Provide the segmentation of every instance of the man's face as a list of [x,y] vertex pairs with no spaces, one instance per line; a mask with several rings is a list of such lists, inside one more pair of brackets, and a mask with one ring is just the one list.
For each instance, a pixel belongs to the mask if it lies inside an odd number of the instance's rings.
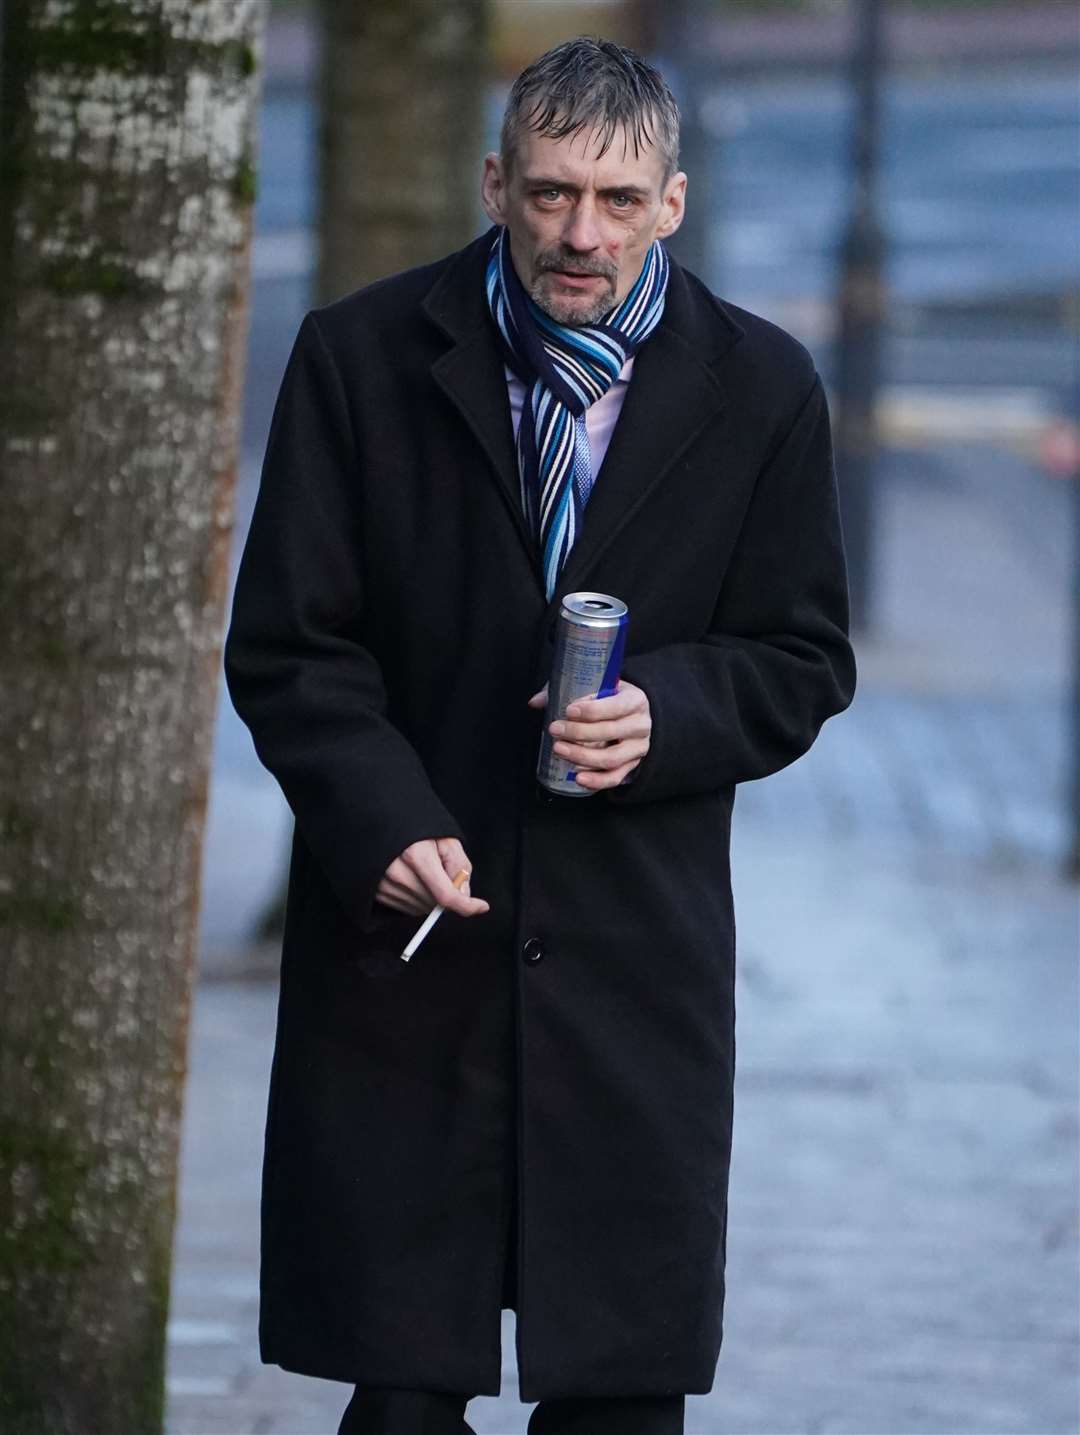
[[596,323],[626,296],[639,273],[652,240],[668,236],[680,226],[687,178],[681,171],[663,184],[663,163],[652,145],[635,152],[632,141],[620,126],[605,154],[598,155],[601,142],[598,131],[585,131],[556,140],[524,130],[509,170],[497,154],[486,156],[482,189],[484,208],[493,222],[507,226],[513,264],[527,293],[541,309],[561,324],[578,326]]

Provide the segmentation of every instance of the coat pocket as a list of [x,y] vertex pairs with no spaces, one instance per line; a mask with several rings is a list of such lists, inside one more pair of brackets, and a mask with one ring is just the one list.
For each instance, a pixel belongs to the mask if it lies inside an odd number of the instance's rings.
[[369,926],[363,930],[350,926],[347,943],[341,951],[342,962],[349,968],[377,980],[390,980],[402,977],[408,970],[410,963],[401,959],[401,953],[422,922],[423,918],[376,903]]

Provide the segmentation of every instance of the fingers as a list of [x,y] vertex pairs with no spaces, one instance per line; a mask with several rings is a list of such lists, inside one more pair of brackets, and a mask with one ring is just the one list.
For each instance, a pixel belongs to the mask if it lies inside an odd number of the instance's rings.
[[405,863],[402,857],[398,857],[391,863],[376,889],[376,897],[385,904],[398,910],[416,915],[425,915],[432,906],[429,892],[412,867]]
[[431,893],[433,901],[448,910],[462,916],[470,916],[487,912],[490,906],[486,901],[473,897],[454,887],[452,880],[447,874],[437,853],[427,852],[418,858],[419,874]]
[[649,748],[648,738],[625,741],[602,747],[595,747],[579,744],[555,743],[554,752],[573,767],[589,771],[597,770],[607,772],[614,771],[630,762],[636,763],[645,756]]
[[426,916],[430,909],[430,903],[424,903],[414,897],[400,895],[388,886],[384,878],[380,883],[376,891],[375,897],[377,902],[393,910],[403,914],[419,917]]
[[450,837],[435,839],[435,845],[445,872],[452,882],[463,868],[471,875],[472,866],[459,839]]
[[598,791],[620,785],[625,779],[640,763],[640,758],[636,758],[609,771],[601,772],[583,770],[576,773],[576,780],[581,787]]
[[592,697],[578,699],[569,704],[566,711],[569,717],[590,721],[599,719],[624,717],[638,711],[645,711],[648,707],[648,698],[643,690],[629,683],[622,685],[616,693],[602,698]]
[[615,694],[604,698],[585,698],[569,704],[566,718],[549,723],[554,753],[581,772],[603,774],[603,784],[588,780],[580,782],[584,788],[615,785],[648,753],[651,739],[652,717],[647,693],[632,684],[623,684]]
[[559,741],[578,742],[609,742],[648,737],[653,726],[649,715],[635,714],[628,717],[607,721],[573,721],[563,720],[552,723],[549,728],[556,741],[556,750]]
[[549,730],[555,738],[573,742],[594,741],[618,742],[636,738],[646,738],[651,734],[652,720],[648,699],[644,691],[629,684],[625,689],[609,697],[581,699],[569,705],[566,718],[556,720],[549,725]]
[[[487,902],[454,887],[452,879],[463,867],[471,871],[471,863],[457,839],[426,839],[408,847],[388,870],[387,875],[391,880],[403,881],[410,891],[418,890],[426,904],[423,909],[426,913],[435,904],[463,916],[479,915],[490,910]],[[396,870],[396,862],[403,864],[405,875]],[[439,842],[444,844],[447,860],[445,864]],[[452,875],[448,870],[449,865],[454,867]]]
[[584,718],[575,721],[567,719],[557,720],[549,724],[549,730],[555,739],[555,750],[559,752],[559,743],[576,743],[619,742],[650,737],[652,728],[651,712],[646,708],[627,715],[609,717],[601,713],[594,719]]
[[542,708],[546,706],[548,693],[548,685],[546,682],[544,687],[528,699],[528,706],[536,708]]
[[471,895],[470,888],[472,866],[460,841],[456,838],[436,838],[436,846],[445,873],[453,885],[463,869],[466,875],[462,882],[456,884],[458,891],[466,896]]

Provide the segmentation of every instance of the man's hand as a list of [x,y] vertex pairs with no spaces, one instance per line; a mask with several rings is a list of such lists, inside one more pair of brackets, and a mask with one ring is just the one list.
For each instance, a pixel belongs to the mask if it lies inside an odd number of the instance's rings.
[[472,866],[457,838],[422,839],[410,845],[391,863],[376,889],[376,900],[398,911],[424,918],[436,904],[462,916],[478,915],[489,911],[489,903],[482,899],[472,897],[469,892],[470,879],[466,878],[459,890],[453,887],[453,880],[464,866],[471,874]]
[[[555,738],[554,753],[573,765],[579,786],[593,790],[614,787],[625,781],[649,750],[652,722],[648,696],[642,689],[627,681],[620,680],[615,694],[604,698],[585,698],[569,705],[565,720],[551,721],[549,730]],[[548,703],[546,685],[528,700],[530,707],[544,707]]]

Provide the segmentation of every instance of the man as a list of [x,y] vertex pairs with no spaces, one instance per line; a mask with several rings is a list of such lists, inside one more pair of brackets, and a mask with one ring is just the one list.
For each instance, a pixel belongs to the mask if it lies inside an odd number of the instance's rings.
[[[368,287],[305,317],[279,397],[225,650],[229,692],[296,815],[264,1169],[260,1335],[264,1361],[357,1385],[340,1432],[462,1432],[467,1398],[500,1392],[500,1308],[516,1309],[520,1397],[535,1402],[529,1435],[670,1435],[683,1429],[684,1394],[711,1390],[721,1340],[734,1070],[734,926],[728,852],[734,788],[797,759],[854,694],[845,569],[825,397],[809,353],[778,327],[714,297],[662,249],[684,214],[676,106],[662,78],[630,50],[582,38],[546,54],[519,77],[508,100],[500,152],[484,161],[483,202],[494,227],[459,253]],[[629,604],[629,634],[619,692],[583,703],[551,728],[579,773],[580,798],[551,796],[534,779],[560,598],[583,588],[612,594]],[[434,903],[447,910],[408,964],[398,955]]]

